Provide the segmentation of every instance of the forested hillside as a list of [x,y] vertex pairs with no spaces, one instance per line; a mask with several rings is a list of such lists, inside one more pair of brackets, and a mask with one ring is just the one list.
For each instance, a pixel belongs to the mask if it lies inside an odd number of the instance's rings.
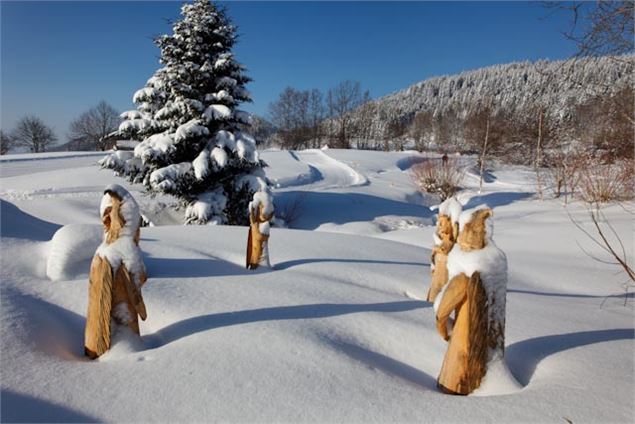
[[401,150],[405,148],[482,153],[484,141],[487,137],[487,154],[520,163],[543,163],[541,156],[548,161],[572,149],[586,154],[607,153],[612,157],[633,158],[633,74],[635,56],[580,58],[563,61],[520,62],[483,68],[454,75],[430,78],[393,94],[374,100],[361,87],[359,82],[345,81],[324,93],[314,90],[301,91],[288,87],[270,107],[269,117],[277,131],[266,137],[268,142],[290,149],[314,148],[327,144],[332,147],[380,150]]
[[608,143],[615,149],[633,151],[622,145],[632,145],[633,81],[634,56],[620,58],[608,57],[555,61],[522,62],[495,66],[425,80],[397,93],[365,103],[352,113],[349,131],[352,144],[362,148],[398,149],[405,140],[414,140],[418,148],[433,147],[445,149],[471,150],[479,146],[488,120],[493,150],[500,154],[513,155],[512,159],[522,160],[532,144],[530,140],[538,136],[539,126],[547,146],[557,140],[576,140],[595,144]]

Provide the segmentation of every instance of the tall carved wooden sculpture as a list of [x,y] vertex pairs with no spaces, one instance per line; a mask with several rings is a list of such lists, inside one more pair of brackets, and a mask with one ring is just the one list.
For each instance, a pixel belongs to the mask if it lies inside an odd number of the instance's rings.
[[250,225],[248,239],[246,259],[246,267],[249,269],[255,269],[261,266],[270,267],[268,247],[268,241],[270,233],[270,221],[273,219],[274,213],[273,199],[271,193],[267,190],[255,192],[253,199],[249,204]]
[[104,229],[104,240],[93,257],[89,278],[89,298],[85,337],[85,354],[92,359],[99,357],[110,348],[113,324],[124,325],[139,335],[138,315],[145,321],[147,315],[140,288],[146,282],[146,273],[139,246],[140,230],[140,216],[137,203],[127,190],[117,184],[106,187],[101,203],[100,213]]
[[447,260],[447,256],[455,244],[458,236],[458,220],[462,210],[462,205],[453,197],[446,200],[439,206],[436,231],[434,235],[434,245],[431,255],[431,282],[427,297],[427,302],[434,302],[439,292],[448,281]]
[[[488,366],[495,361],[502,360],[504,351],[505,301],[506,300],[507,266],[506,255],[492,242],[492,225],[488,220],[493,214],[491,209],[486,208],[462,213],[459,221],[460,231],[456,245],[448,256],[448,270],[449,282],[439,295],[435,304],[437,328],[440,334],[449,344],[438,379],[438,386],[446,393],[466,395],[479,387],[488,370]],[[453,326],[450,316],[454,311],[456,316]]]

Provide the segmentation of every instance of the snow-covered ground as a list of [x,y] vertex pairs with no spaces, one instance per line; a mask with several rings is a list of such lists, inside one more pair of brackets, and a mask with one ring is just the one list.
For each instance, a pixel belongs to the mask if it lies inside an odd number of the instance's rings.
[[[245,271],[246,227],[159,225],[179,222],[181,214],[161,207],[171,200],[144,198],[138,186],[131,186],[94,165],[100,155],[75,153],[9,156],[0,159],[1,236],[1,421],[126,421],[199,422],[203,421],[436,422],[630,422],[634,421],[634,349],[633,298],[625,305],[618,269],[591,259],[580,248],[602,254],[573,224],[559,200],[534,200],[531,172],[519,167],[495,167],[480,196],[474,190],[479,181],[473,174],[466,177],[467,191],[460,197],[470,207],[486,204],[494,209],[494,241],[508,255],[509,277],[507,301],[506,361],[523,388],[509,395],[456,397],[441,394],[434,386],[447,344],[437,335],[431,305],[424,300],[429,281],[429,254],[433,230],[432,199],[420,195],[411,184],[408,169],[417,154],[330,150],[263,152],[269,178],[277,185],[275,193],[278,210],[295,205],[298,212],[291,229],[272,228],[270,243],[272,270]],[[141,243],[149,279],[143,290],[149,319],[141,324],[142,340],[119,332],[112,350],[93,363],[82,356],[89,262],[98,244],[98,208],[104,186],[121,183],[135,195],[145,215],[158,226],[143,228]],[[624,241],[628,254],[633,257],[633,216],[617,205],[604,210]],[[580,203],[567,207],[572,217],[588,224],[586,212]],[[69,236],[50,241],[57,230],[66,224],[82,224],[65,230]],[[55,282],[47,277],[47,262],[53,261]]]

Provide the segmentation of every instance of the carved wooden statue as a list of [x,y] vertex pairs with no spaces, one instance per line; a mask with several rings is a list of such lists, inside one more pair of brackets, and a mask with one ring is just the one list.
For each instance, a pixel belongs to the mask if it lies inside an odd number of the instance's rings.
[[255,269],[261,266],[270,267],[268,247],[268,243],[270,232],[270,222],[273,218],[274,214],[274,210],[272,196],[270,192],[266,190],[264,191],[259,191],[254,194],[253,201],[249,203],[249,207],[250,225],[248,239],[246,261],[246,267],[249,269]]
[[437,296],[444,286],[448,281],[447,260],[447,256],[455,244],[458,236],[458,219],[462,209],[461,204],[454,198],[449,198],[440,205],[438,214],[436,231],[434,235],[434,244],[431,255],[431,282],[427,297],[427,302],[434,302]]
[[138,315],[145,321],[147,315],[140,288],[146,282],[146,273],[139,246],[140,230],[140,216],[137,204],[132,196],[122,187],[117,184],[106,187],[100,208],[100,212],[104,230],[104,240],[93,257],[89,278],[89,297],[87,319],[85,333],[85,354],[92,359],[99,357],[110,348],[113,324],[126,326],[139,335]]
[[[446,393],[466,395],[478,388],[487,372],[489,364],[496,360],[502,360],[504,349],[505,304],[507,277],[507,265],[506,256],[492,241],[492,225],[487,219],[492,216],[492,209],[485,208],[462,213],[460,220],[460,231],[456,245],[448,256],[448,268],[449,282],[440,294],[435,305],[437,328],[440,334],[449,344],[438,379],[438,386]],[[454,311],[456,315],[453,324],[450,316]]]

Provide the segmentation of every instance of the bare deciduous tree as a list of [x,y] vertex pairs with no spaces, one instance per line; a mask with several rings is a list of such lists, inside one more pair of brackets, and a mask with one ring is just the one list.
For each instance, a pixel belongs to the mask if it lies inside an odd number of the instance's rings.
[[[543,199],[543,178],[541,170],[543,163],[543,154],[545,134],[545,123],[548,113],[548,106],[544,99],[538,103],[538,106],[536,112],[536,121],[537,131],[535,152],[534,159],[534,169],[536,176],[536,188],[540,199]],[[541,78],[538,83],[540,92],[544,92],[549,85],[550,79],[554,75],[547,75],[546,78]]]
[[69,140],[75,149],[92,149],[104,151],[110,147],[107,143],[106,136],[117,130],[120,120],[118,112],[106,102],[102,100],[94,107],[83,113],[70,124]]
[[[569,215],[570,219],[582,232],[608,255],[609,259],[594,257],[597,261],[618,265],[629,279],[624,285],[626,294],[629,287],[635,283],[635,273],[630,265],[620,236],[601,211],[600,202],[617,200],[633,196],[633,126],[635,122],[633,114],[633,95],[632,86],[628,86],[613,99],[601,96],[607,87],[599,86],[595,101],[578,108],[578,112],[583,112],[587,106],[595,110],[589,116],[594,120],[600,120],[599,125],[591,127],[599,130],[600,134],[590,137],[592,149],[588,158],[598,162],[594,164],[587,161],[580,169],[581,198],[588,202],[590,217],[595,230],[589,231]],[[635,46],[634,10],[635,4],[632,0],[618,1],[599,0],[595,2],[550,3],[549,7],[571,11],[572,24],[565,36],[576,43],[578,50],[576,56],[600,56],[609,55],[611,60],[626,63],[630,75],[633,71],[633,63],[632,56],[622,56],[626,54],[632,54]],[[622,123],[617,125],[613,122],[606,122],[617,118]],[[611,103],[617,103],[617,108],[610,108]],[[617,143],[605,143],[609,139]]]
[[306,113],[308,106],[308,99],[304,93],[291,87],[287,87],[280,94],[277,100],[269,105],[269,114],[271,122],[277,127],[277,134],[281,141],[282,147],[296,149],[303,145],[306,140],[303,140],[304,134],[302,134],[306,125]]
[[14,146],[15,141],[14,140],[11,134],[6,133],[2,130],[0,130],[0,155],[4,155],[8,153]]
[[586,144],[592,152],[601,154],[608,161],[624,158],[634,158],[634,145],[633,136],[635,128],[633,117],[635,111],[633,87],[625,87],[612,96],[600,95],[595,96],[586,103],[576,108],[577,129],[575,136]]
[[460,120],[457,113],[453,108],[449,108],[445,113],[433,113],[432,129],[433,133],[434,143],[438,149],[447,150],[450,145],[454,145],[458,138],[458,134],[460,131]]
[[351,119],[350,112],[355,109],[363,103],[365,97],[362,93],[360,83],[347,80],[336,85],[333,89],[329,90],[327,98],[329,109],[333,111],[332,117],[337,121],[337,145],[341,148],[350,148],[350,143],[349,124]]
[[323,95],[321,91],[317,89],[312,89],[308,95],[308,114],[307,118],[310,127],[311,147],[316,148],[320,147],[323,134],[322,133],[322,128],[321,123],[326,118],[326,114]]
[[269,114],[272,122],[277,128],[277,136],[281,141],[282,147],[293,149],[319,147],[322,135],[321,130],[321,123],[325,116],[324,106],[322,93],[317,89],[302,91],[287,87],[280,95],[278,99],[269,105]]
[[580,180],[581,172],[587,159],[586,153],[569,145],[561,145],[551,150],[546,158],[547,172],[547,177],[550,183],[552,192],[556,198],[564,197],[564,203],[566,206],[570,194],[573,195],[577,188]]
[[411,127],[410,132],[416,143],[417,150],[422,151],[426,145],[430,140],[432,132],[433,122],[433,114],[429,111],[420,111],[415,114]]
[[30,151],[34,153],[44,152],[48,146],[54,143],[57,139],[52,129],[46,125],[44,123],[41,119],[34,116],[26,116],[21,119],[18,122],[12,136],[16,143],[16,145],[20,145],[29,148]]
[[586,255],[599,262],[604,264],[616,266],[622,270],[628,279],[622,284],[625,292],[624,301],[624,305],[626,305],[629,288],[635,286],[635,272],[631,264],[632,260],[626,251],[625,247],[619,234],[601,210],[599,203],[590,203],[588,206],[588,212],[593,226],[593,230],[586,229],[582,222],[573,218],[569,212],[569,218],[576,227],[587,236],[587,238],[601,249],[603,255],[595,255],[580,246]]
[[599,56],[610,55],[617,56],[633,52],[634,46],[634,7],[635,3],[631,0],[616,1],[598,0],[599,1],[549,2],[545,3],[548,8],[568,11],[571,16],[571,26],[563,33],[566,37],[576,43],[578,50],[576,56]]
[[[340,147],[351,147],[351,141],[356,137],[362,140],[361,147],[365,146],[364,140],[369,138],[376,109],[372,107],[369,92],[362,94],[359,82],[345,81],[328,91],[325,97],[318,89],[301,91],[288,86],[279,96],[277,100],[269,105],[269,118],[277,129],[276,135],[282,147],[293,149],[304,148],[316,148],[320,147],[324,138],[329,137]],[[351,112],[362,104],[371,106],[354,121]]]
[[374,118],[377,113],[377,104],[371,101],[367,101],[362,104],[357,112],[357,126],[356,130],[357,146],[358,149],[369,149],[376,146],[371,146],[373,134]]
[[493,116],[492,105],[493,101],[490,97],[478,105],[476,109],[468,118],[465,123],[465,130],[466,138],[470,139],[472,144],[478,147],[479,154],[478,161],[479,173],[480,177],[479,182],[479,194],[482,190],[483,181],[485,170],[485,160],[491,149],[492,139],[492,124]]
[[[551,1],[542,2],[546,8],[569,13],[571,17],[571,23],[569,28],[563,32],[564,36],[576,44],[577,50],[571,63],[575,63],[576,58],[588,56],[605,56],[611,61],[620,63],[626,67],[625,75],[632,75],[635,70],[633,56],[635,49],[634,29],[635,25],[635,2],[631,0],[620,1],[606,0],[592,1],[559,2]],[[602,96],[612,87],[605,83],[588,81],[568,75],[567,78],[573,83],[584,88],[587,92],[594,91],[597,96]],[[635,126],[635,116],[628,112],[633,103],[632,94],[630,98],[620,97],[625,101],[616,112]],[[558,73],[570,73],[563,69]]]
[[271,140],[276,131],[275,127],[272,123],[265,119],[261,117],[256,115],[252,115],[252,121],[250,126],[245,125],[245,131],[249,131],[249,133],[255,138],[257,146],[267,146]]

